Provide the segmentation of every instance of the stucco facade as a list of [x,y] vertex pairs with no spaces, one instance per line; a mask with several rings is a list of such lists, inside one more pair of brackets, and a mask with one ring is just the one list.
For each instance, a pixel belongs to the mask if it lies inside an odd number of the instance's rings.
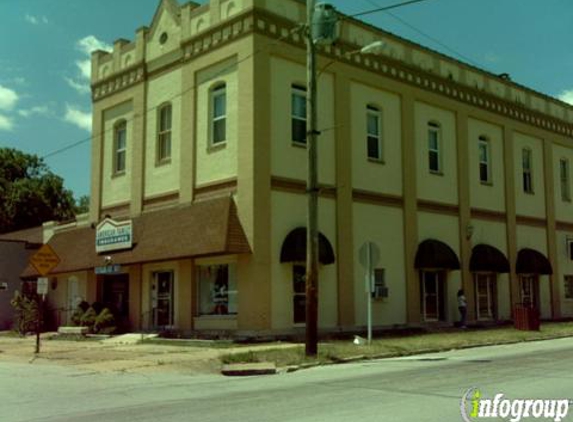
[[[366,292],[359,250],[367,242],[375,242],[381,254],[375,270],[378,293],[373,300],[373,322],[376,327],[452,323],[458,319],[457,291],[464,288],[470,322],[511,320],[513,307],[524,302],[537,306],[545,319],[573,315],[573,269],[568,240],[573,237],[570,164],[573,159],[573,108],[557,100],[349,18],[341,24],[341,38],[335,47],[320,47],[318,56],[319,202],[319,228],[334,253],[334,262],[319,266],[319,326],[322,331],[357,330],[366,325]],[[305,3],[297,0],[213,0],[204,5],[162,0],[149,27],[139,28],[133,41],[117,40],[112,53],[96,52],[92,58],[93,128],[91,198],[89,224],[96,225],[104,219],[152,221],[161,227],[162,210],[193,208],[219,197],[230,197],[249,250],[225,248],[216,253],[175,251],[163,259],[136,260],[138,244],[122,255],[122,266],[114,280],[129,298],[126,316],[131,328],[201,331],[296,333],[303,329],[300,251],[285,251],[290,232],[306,225],[306,145],[297,132],[304,123],[305,43],[297,25],[305,20]],[[58,300],[69,303],[74,293],[90,301],[100,300],[107,276],[94,276],[94,268],[85,267],[72,275],[55,272],[58,279],[78,281]],[[385,40],[385,49],[378,55],[355,54],[361,47],[375,40]],[[169,249],[175,240],[154,231],[158,247]],[[481,254],[479,245],[501,257],[502,265]],[[226,291],[224,301],[212,291],[223,278]],[[524,256],[538,258],[545,268],[526,266]]]

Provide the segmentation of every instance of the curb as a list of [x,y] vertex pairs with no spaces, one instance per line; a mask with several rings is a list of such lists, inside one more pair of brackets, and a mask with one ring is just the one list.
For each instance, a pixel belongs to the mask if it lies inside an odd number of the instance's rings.
[[269,375],[273,375],[277,373],[277,369],[275,363],[269,362],[261,362],[259,363],[233,364],[227,364],[222,367],[221,373],[226,376],[246,376]]

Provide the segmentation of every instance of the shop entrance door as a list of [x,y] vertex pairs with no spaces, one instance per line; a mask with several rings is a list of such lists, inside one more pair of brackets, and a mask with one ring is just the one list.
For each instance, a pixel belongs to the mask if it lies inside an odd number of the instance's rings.
[[106,275],[103,280],[102,299],[102,305],[110,309],[116,319],[118,329],[123,331],[129,328],[129,274],[116,274],[114,275]]

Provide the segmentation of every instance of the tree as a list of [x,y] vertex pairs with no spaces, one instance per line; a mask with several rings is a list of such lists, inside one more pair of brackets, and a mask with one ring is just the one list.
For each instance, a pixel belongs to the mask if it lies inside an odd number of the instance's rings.
[[24,229],[41,225],[44,221],[54,220],[61,221],[74,217],[75,203],[72,192],[64,188],[62,178],[52,173],[40,157],[10,148],[0,148],[0,233]]
[[81,214],[89,212],[90,196],[88,195],[83,195],[77,199],[75,209],[75,213],[77,214]]

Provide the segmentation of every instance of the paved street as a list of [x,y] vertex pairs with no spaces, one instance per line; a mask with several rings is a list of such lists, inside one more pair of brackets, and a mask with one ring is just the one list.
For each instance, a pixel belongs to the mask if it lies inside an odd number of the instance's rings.
[[[1,421],[11,422],[28,421],[111,421],[115,422],[180,421],[405,421],[451,422],[461,420],[459,407],[462,394],[470,387],[480,387],[484,397],[492,397],[500,391],[510,398],[573,398],[573,338],[504,346],[487,347],[444,353],[323,367],[273,376],[245,378],[228,378],[217,375],[182,375],[170,373],[128,373],[92,372],[59,366],[26,364],[0,361],[0,389],[2,400]],[[563,420],[573,421],[573,413]]]

